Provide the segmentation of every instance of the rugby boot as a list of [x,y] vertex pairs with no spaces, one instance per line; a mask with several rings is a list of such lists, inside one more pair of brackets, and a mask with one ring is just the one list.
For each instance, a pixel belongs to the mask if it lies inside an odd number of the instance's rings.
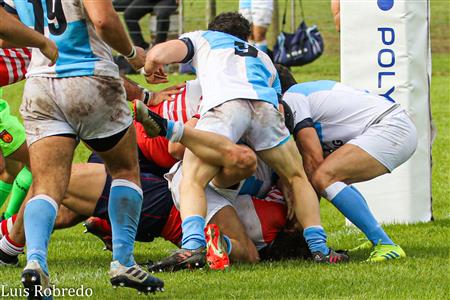
[[27,264],[22,273],[21,277],[21,281],[24,287],[28,291],[28,295],[27,299],[37,300],[44,299],[52,299],[51,295],[48,298],[46,290],[51,287],[50,286],[49,276],[43,271],[38,261],[30,260]]
[[142,101],[136,100],[133,103],[134,117],[136,121],[142,124],[148,136],[153,137],[161,136],[166,137],[167,135],[169,123],[168,120],[151,111]]
[[207,244],[206,259],[208,265],[210,269],[215,270],[223,270],[228,268],[230,264],[230,261],[228,256],[227,245],[221,233],[220,232],[219,227],[215,224],[209,224],[205,229],[205,235]]
[[6,253],[1,249],[0,250],[0,267],[5,266],[15,267],[18,266],[18,256],[16,256],[10,255]]
[[161,280],[149,274],[136,264],[130,267],[126,267],[122,265],[117,261],[112,261],[109,274],[111,283],[114,288],[121,287],[126,287],[136,289],[140,293],[144,293],[146,294],[151,293],[160,292],[164,291],[164,282]]
[[161,261],[150,264],[146,266],[150,272],[173,272],[184,269],[200,269],[204,267],[206,263],[206,252],[204,247],[194,250],[190,250],[181,248],[176,251],[170,256],[166,258]]
[[368,259],[365,261],[370,262],[381,262],[389,260],[400,259],[406,257],[406,254],[402,248],[398,245],[377,244],[379,245],[374,246],[373,250],[370,255]]
[[312,258],[315,262],[320,263],[334,264],[347,262],[349,260],[349,256],[345,253],[339,253],[335,251],[331,248],[329,254],[325,255],[321,252],[312,252]]
[[97,217],[90,217],[90,218],[86,220],[83,224],[83,226],[87,229],[85,229],[84,233],[90,233],[96,236],[101,239],[105,246],[104,249],[107,250],[112,251],[112,233],[110,224],[105,220]]

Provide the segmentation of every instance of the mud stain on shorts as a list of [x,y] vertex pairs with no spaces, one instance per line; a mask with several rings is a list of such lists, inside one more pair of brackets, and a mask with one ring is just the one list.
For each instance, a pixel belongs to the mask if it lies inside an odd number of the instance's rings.
[[[89,78],[77,77],[75,81],[75,78],[60,79],[65,81],[60,85],[64,87],[63,93],[64,97],[63,101],[65,104],[64,110],[67,115],[68,119],[77,119],[84,118],[95,112],[95,107],[91,100],[92,99],[87,99],[87,92],[86,90],[89,86]],[[81,85],[80,80],[84,80]]]
[[97,84],[96,88],[98,89],[100,98],[109,109],[113,112],[110,117],[110,121],[114,122],[122,119],[127,115],[128,111],[123,109],[128,107],[124,103],[126,95],[121,80],[115,78],[97,77]]
[[40,98],[36,98],[33,106],[33,102],[31,100],[27,101],[26,106],[27,110],[29,111],[28,107],[31,109],[39,111],[40,115],[50,116],[54,116],[56,109],[47,99]]

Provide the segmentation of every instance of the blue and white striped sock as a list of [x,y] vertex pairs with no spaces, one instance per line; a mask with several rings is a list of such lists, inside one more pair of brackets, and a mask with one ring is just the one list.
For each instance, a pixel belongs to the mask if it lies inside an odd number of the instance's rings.
[[179,142],[181,139],[183,135],[184,131],[184,126],[183,122],[178,121],[176,122],[172,120],[166,120],[168,121],[167,126],[167,131],[166,138],[172,142]]
[[393,245],[393,242],[386,233],[374,217],[361,193],[353,186],[349,186],[342,182],[336,182],[327,187],[324,194],[325,198],[332,201],[330,202],[348,219],[367,236],[368,239],[375,245],[379,243]]
[[195,250],[201,247],[206,247],[206,240],[204,232],[205,222],[204,218],[198,215],[193,215],[195,216],[190,216],[184,219],[182,223],[182,230],[183,234],[182,239],[182,249]]
[[30,199],[25,208],[24,215],[24,223],[27,251],[27,261],[33,260],[38,261],[44,272],[48,274],[47,258],[48,252],[48,245],[55,221],[58,209],[58,205],[55,200],[47,195],[41,195],[37,195]]
[[135,264],[133,253],[134,249],[134,244],[138,226],[141,210],[143,198],[143,193],[141,188],[132,182],[122,179],[116,179],[112,181],[110,194],[108,208],[112,231],[113,255],[113,260],[118,260],[123,266],[130,267]]
[[303,234],[306,241],[311,252],[320,252],[325,255],[329,254],[330,250],[326,244],[327,240],[327,236],[322,226],[311,226],[306,228],[305,227]]

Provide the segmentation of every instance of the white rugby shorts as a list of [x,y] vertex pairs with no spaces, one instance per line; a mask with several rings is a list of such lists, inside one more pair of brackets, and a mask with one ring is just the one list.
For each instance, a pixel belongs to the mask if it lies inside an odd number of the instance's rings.
[[124,130],[132,124],[131,112],[127,104],[125,92],[121,79],[109,77],[91,76],[84,76],[80,77],[55,78],[43,77],[31,77],[26,82],[24,90],[23,100],[20,110],[23,118],[26,131],[28,145],[46,137],[65,134],[72,134],[84,140],[107,138]]
[[273,0],[251,0],[251,8],[240,8],[239,11],[251,24],[262,27],[269,27],[272,21],[273,7]]
[[399,108],[384,117],[379,121],[369,126],[367,130],[361,135],[349,141],[348,143],[358,146],[368,153],[386,167],[391,172],[397,167],[404,163],[412,156],[416,149],[417,145],[417,133],[416,128],[410,118],[404,110]]
[[197,129],[222,135],[236,143],[240,140],[242,141],[255,151],[260,151],[274,148],[288,141],[290,137],[290,134],[284,123],[284,115],[279,111],[270,103],[264,101],[254,100],[236,99],[230,100],[210,110],[202,115],[196,126]]
[[[205,222],[208,223],[211,219],[218,211],[227,206],[233,206],[229,200],[215,191],[208,185],[205,190],[206,197],[207,201],[207,212]],[[171,192],[174,204],[179,211],[180,207],[180,195],[179,188],[182,177],[182,163],[178,161],[164,177],[168,182],[169,188]]]

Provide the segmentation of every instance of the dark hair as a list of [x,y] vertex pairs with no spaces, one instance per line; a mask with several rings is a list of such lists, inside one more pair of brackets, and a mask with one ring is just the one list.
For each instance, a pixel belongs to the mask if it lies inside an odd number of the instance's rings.
[[232,35],[245,41],[247,41],[251,33],[251,29],[250,24],[247,19],[244,18],[241,14],[234,12],[227,12],[218,15],[210,22],[208,26],[208,30],[223,32]]
[[276,237],[271,244],[265,247],[259,251],[260,258],[263,262],[269,260],[273,261],[287,259],[297,259],[299,258],[304,259],[308,258],[311,254],[307,244],[304,238],[301,230],[283,230],[278,233]]
[[275,67],[279,76],[282,91],[283,95],[289,88],[297,83],[293,75],[288,68],[284,66],[279,64],[275,64]]

